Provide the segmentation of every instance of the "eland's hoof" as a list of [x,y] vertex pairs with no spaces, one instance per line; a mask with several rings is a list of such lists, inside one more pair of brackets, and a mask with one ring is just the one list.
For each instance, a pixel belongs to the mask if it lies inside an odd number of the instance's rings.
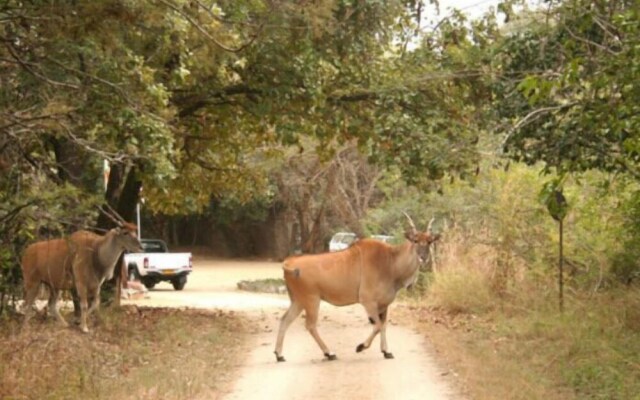
[[356,349],[356,353],[357,351],[358,353],[363,351],[364,349],[365,351],[365,347],[364,344],[359,344]]
[[392,353],[390,352],[383,351],[382,353],[383,353],[385,359],[394,359],[394,357]]
[[334,354],[328,353],[324,353],[325,357],[328,361],[332,361],[337,360],[337,356]]
[[276,355],[277,362],[284,362],[286,361],[284,357],[280,355],[276,352],[273,353]]

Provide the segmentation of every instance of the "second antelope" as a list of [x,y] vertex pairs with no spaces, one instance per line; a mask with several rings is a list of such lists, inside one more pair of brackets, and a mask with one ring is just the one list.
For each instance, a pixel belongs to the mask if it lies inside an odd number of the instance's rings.
[[22,258],[22,266],[25,290],[25,315],[24,324],[26,325],[32,313],[32,307],[41,283],[49,287],[49,310],[64,326],[68,325],[57,309],[57,301],[60,290],[76,289],[80,302],[80,327],[83,332],[88,332],[87,317],[91,312],[98,309],[100,302],[100,289],[102,284],[113,277],[117,262],[124,251],[138,252],[143,250],[136,234],[137,227],[125,221],[113,211],[114,216],[106,214],[116,222],[117,227],[109,231],[103,236],[84,230],[77,231],[67,238],[37,242],[27,247]]
[[283,266],[286,285],[291,302],[290,306],[281,319],[275,350],[277,362],[285,361],[282,351],[285,333],[290,325],[304,309],[306,316],[306,327],[328,360],[336,360],[336,356],[322,340],[317,330],[318,311],[321,299],[336,306],[343,306],[359,303],[363,305],[374,330],[365,341],[357,346],[356,352],[360,352],[370,347],[377,334],[381,335],[381,350],[385,358],[393,358],[393,354],[388,350],[386,338],[386,329],[389,305],[393,302],[398,291],[415,283],[418,275],[419,267],[427,258],[431,244],[440,238],[429,231],[419,233],[410,217],[406,213],[411,229],[406,231],[405,236],[407,240],[404,244],[393,246],[374,240],[366,239],[358,241],[347,249],[339,252],[310,255],[294,256],[286,259]]

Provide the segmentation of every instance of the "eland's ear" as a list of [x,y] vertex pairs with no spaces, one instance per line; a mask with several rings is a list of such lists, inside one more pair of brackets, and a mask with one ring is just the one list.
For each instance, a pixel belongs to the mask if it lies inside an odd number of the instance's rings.
[[433,243],[439,240],[440,240],[441,236],[439,233],[434,233],[436,234],[430,234],[430,243]]

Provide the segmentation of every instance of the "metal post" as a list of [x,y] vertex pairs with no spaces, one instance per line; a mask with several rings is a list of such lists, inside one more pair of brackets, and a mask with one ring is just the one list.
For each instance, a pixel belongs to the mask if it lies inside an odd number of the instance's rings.
[[561,218],[559,221],[559,270],[558,274],[559,294],[559,308],[562,313],[563,311],[563,221]]
[[136,206],[136,211],[137,227],[138,233],[137,231],[138,237],[140,240],[141,238],[141,232],[140,213],[140,202],[138,202]]

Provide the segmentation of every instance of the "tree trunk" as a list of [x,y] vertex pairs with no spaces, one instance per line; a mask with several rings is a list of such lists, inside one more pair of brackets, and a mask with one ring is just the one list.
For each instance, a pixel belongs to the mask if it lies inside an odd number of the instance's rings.
[[302,253],[308,253],[307,244],[308,244],[309,232],[307,224],[306,210],[304,205],[299,205],[296,210],[298,222],[300,237],[301,245],[301,249]]
[[289,242],[289,246],[288,253],[293,254],[303,251],[301,249],[301,244],[300,227],[298,222],[294,222],[291,227]]
[[304,246],[305,252],[310,253],[316,253],[324,251],[324,246],[322,243],[323,232],[322,227],[322,223],[324,218],[326,207],[324,201],[314,220],[307,241]]
[[[127,168],[121,164],[114,164],[111,168],[105,196],[105,200],[111,207],[115,209],[122,218],[129,222],[136,223],[135,216],[136,205],[139,200],[139,195],[142,184],[136,175],[136,167]],[[109,229],[114,227],[114,222],[102,213],[98,216],[97,227],[104,230]]]
[[82,177],[86,163],[86,159],[79,150],[77,144],[63,138],[51,137],[49,141],[53,149],[55,155],[57,170],[57,175],[61,182],[69,182],[78,187],[82,187]]
[[120,196],[118,200],[116,209],[118,212],[126,221],[136,223],[136,206],[139,200],[140,191],[143,183],[137,178],[137,168],[133,165],[129,170]]

